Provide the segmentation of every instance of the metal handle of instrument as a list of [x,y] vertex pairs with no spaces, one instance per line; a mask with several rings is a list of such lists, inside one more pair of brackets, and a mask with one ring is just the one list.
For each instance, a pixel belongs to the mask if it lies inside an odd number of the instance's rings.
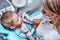
[[[28,13],[27,15],[25,11],[22,16],[24,22],[28,23],[33,24],[32,20],[29,18]],[[27,18],[24,18],[25,17]]]

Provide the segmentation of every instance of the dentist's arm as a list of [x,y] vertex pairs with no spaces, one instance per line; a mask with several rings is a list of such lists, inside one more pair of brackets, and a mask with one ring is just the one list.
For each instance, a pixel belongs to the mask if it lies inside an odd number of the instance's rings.
[[34,29],[36,29],[38,25],[39,25],[42,20],[40,19],[33,19],[34,27]]
[[34,24],[34,28],[31,30],[31,34],[28,38],[30,39],[28,40],[35,40],[32,36],[35,30],[40,23],[42,21],[39,19],[35,19],[33,20]]
[[31,40],[35,40],[32,35],[30,31],[28,31],[25,33],[28,39]]
[[28,38],[30,39],[28,40],[35,40],[32,36],[31,34]]
[[34,26],[34,27],[31,31],[32,36],[33,34],[36,30],[36,29],[40,23],[42,21],[39,19],[35,19],[33,20]]
[[29,40],[34,40],[34,39],[31,33],[27,27],[25,26],[21,28],[21,31],[26,35]]

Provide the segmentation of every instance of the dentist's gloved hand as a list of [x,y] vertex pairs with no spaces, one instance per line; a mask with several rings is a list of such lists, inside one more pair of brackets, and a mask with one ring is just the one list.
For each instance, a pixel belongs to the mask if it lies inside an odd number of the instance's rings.
[[23,24],[21,28],[21,30],[27,37],[31,35],[32,35],[28,28],[27,28],[25,24]]
[[40,23],[42,21],[39,19],[33,19],[34,27],[35,30]]

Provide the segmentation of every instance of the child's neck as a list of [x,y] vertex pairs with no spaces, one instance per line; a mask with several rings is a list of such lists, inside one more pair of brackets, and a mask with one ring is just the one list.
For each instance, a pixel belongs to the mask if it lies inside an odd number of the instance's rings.
[[17,26],[16,29],[16,30],[20,30],[22,26],[22,22],[21,25]]
[[16,30],[20,30],[21,28],[21,26],[20,26],[16,28]]

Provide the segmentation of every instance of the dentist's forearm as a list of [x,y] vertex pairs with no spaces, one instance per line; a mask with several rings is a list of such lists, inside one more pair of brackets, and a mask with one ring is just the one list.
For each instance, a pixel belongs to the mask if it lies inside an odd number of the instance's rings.
[[34,40],[34,39],[30,31],[26,34],[26,35],[29,40]]
[[28,40],[36,40],[31,36],[27,37],[30,39]]
[[35,31],[34,27],[31,31],[31,34],[32,36]]

